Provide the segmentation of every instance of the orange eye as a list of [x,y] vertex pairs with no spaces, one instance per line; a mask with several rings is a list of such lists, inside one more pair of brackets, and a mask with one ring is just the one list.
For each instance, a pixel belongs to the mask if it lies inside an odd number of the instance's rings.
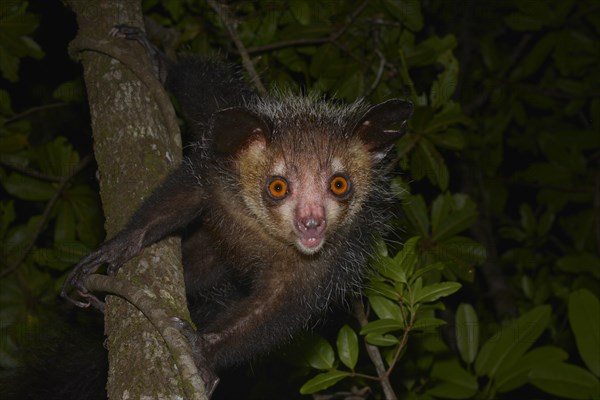
[[287,182],[284,177],[275,176],[270,179],[267,186],[267,192],[272,199],[277,200],[282,200],[287,196],[288,192],[288,186]]
[[347,196],[350,192],[351,187],[350,182],[345,175],[337,174],[332,177],[330,181],[330,191],[337,197],[343,198]]

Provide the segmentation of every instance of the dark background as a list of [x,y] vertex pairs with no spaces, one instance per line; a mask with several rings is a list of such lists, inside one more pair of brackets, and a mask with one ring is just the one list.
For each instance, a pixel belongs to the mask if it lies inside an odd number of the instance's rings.
[[[587,316],[592,337],[577,330],[577,295],[600,293],[600,23],[600,4],[595,1],[383,1],[364,2],[260,1],[230,3],[239,36],[251,55],[262,81],[269,87],[288,88],[295,91],[317,91],[347,102],[363,96],[374,103],[393,97],[409,97],[417,106],[407,137],[398,143],[394,183],[400,212],[387,245],[392,256],[410,237],[419,236],[418,256],[422,265],[437,261],[444,265],[443,272],[426,276],[430,283],[456,281],[462,284],[461,290],[445,299],[446,309],[435,314],[450,323],[437,333],[445,344],[433,346],[416,333],[390,378],[401,398],[447,398],[456,388],[432,390],[446,382],[437,371],[440,361],[452,359],[476,379],[476,389],[457,398],[565,398],[565,389],[575,398],[597,398],[599,360],[583,356],[585,349],[598,349],[599,326],[598,301],[592,294]],[[86,155],[92,154],[92,140],[81,66],[69,58],[68,45],[78,31],[73,14],[60,1],[4,1],[0,5],[0,197],[0,234],[2,241],[0,272],[0,366],[6,376],[26,364],[43,370],[56,347],[48,341],[83,324],[102,339],[97,314],[70,310],[56,295],[68,269],[103,240],[103,223],[93,158],[75,175],[70,174]],[[530,349],[553,346],[569,356],[555,361],[557,377],[565,377],[563,365],[575,368],[573,381],[555,382],[525,370],[521,385],[501,391],[494,378],[466,360],[452,340],[456,311],[463,302],[471,305],[478,316],[479,348],[508,321],[546,304],[552,310],[541,334],[535,337]],[[144,2],[144,13],[175,36],[166,51],[211,55],[239,63],[239,54],[213,10],[201,0]],[[291,398],[316,371],[307,364],[295,362],[294,349],[290,349],[225,374],[217,395],[223,398]],[[444,217],[452,229],[446,236],[440,234],[432,218],[436,198],[462,194]],[[340,325],[358,326],[344,306],[317,330],[333,344]],[[380,389],[372,381],[357,378],[327,389],[327,393],[340,393],[369,385],[378,399]],[[372,371],[363,349],[357,369]],[[414,206],[422,198],[425,209]]]

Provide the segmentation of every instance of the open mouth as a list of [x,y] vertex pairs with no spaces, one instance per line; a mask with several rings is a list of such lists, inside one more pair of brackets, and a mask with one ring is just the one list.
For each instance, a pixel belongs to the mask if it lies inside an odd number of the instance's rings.
[[300,244],[301,242],[302,246],[310,249],[316,249],[321,246],[322,241],[322,237],[305,237],[300,239]]
[[298,219],[295,224],[297,240],[297,246],[300,251],[308,255],[313,254],[320,250],[324,242],[327,223],[324,218],[316,218],[310,215],[308,218]]
[[297,239],[296,244],[299,250],[304,253],[310,255],[315,253],[319,251],[323,245],[325,240],[324,239],[323,230],[316,231],[312,230],[305,230],[303,231],[297,232]]

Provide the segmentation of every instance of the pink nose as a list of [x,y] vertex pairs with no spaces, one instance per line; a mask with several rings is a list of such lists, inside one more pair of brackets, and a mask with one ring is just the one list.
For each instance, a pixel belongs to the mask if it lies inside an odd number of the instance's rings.
[[308,236],[318,236],[324,229],[326,224],[325,221],[325,211],[323,206],[319,204],[308,204],[299,206],[296,213],[298,223],[298,227],[301,233]]
[[311,218],[301,220],[301,222],[304,226],[305,228],[310,230],[319,228],[322,224],[322,222],[321,220],[317,220],[311,217]]

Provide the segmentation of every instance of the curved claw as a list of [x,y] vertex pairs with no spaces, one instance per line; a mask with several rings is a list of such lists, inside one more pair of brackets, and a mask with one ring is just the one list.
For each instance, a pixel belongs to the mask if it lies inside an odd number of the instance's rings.
[[[61,297],[62,297],[76,306],[82,308],[87,308],[91,306],[103,312],[104,310],[104,303],[89,292],[86,286],[86,278],[98,269],[99,265],[89,268],[82,264],[78,264],[69,274],[62,287],[61,292]],[[73,286],[81,298],[87,299],[84,301],[76,300],[68,295],[68,290],[69,286]]]
[[220,379],[211,367],[206,355],[207,351],[206,347],[208,343],[203,336],[196,331],[194,329],[188,322],[177,317],[172,318],[180,331],[188,340],[191,346],[194,360],[199,373],[205,385],[205,389],[209,399],[220,381]]
[[109,33],[111,36],[128,40],[136,41],[142,45],[153,62],[153,67],[156,77],[164,84],[167,77],[167,64],[168,60],[165,54],[160,49],[150,42],[141,28],[122,24],[113,27]]
[[[88,277],[97,271],[100,266],[104,264],[108,264],[108,274],[115,275],[122,265],[140,251],[142,244],[143,232],[134,231],[129,233],[125,232],[106,242],[93,252],[84,257],[73,269],[69,274],[63,285],[61,292],[61,296],[77,306],[84,308],[91,306],[102,311],[104,310],[104,303],[89,292],[86,283]],[[81,301],[69,297],[68,291],[71,286],[87,301]]]
[[[61,296],[76,306],[86,308],[91,306],[102,311],[104,310],[104,303],[88,291],[86,281],[89,276],[97,271],[100,266],[108,261],[106,246],[102,247],[83,258],[73,269],[69,274],[62,287],[61,292]],[[73,287],[80,296],[86,299],[86,301],[77,300],[69,296],[68,291],[69,287]]]
[[89,302],[84,302],[73,299],[63,292],[61,292],[61,297],[68,301],[74,305],[81,308],[87,308],[92,304],[88,301]]
[[81,308],[87,308],[91,306],[96,309],[103,313],[104,313],[105,309],[105,303],[92,294],[85,292],[77,291],[79,295],[88,301],[80,301],[68,296],[65,291],[65,288],[61,293],[61,297],[68,301],[74,305]]

